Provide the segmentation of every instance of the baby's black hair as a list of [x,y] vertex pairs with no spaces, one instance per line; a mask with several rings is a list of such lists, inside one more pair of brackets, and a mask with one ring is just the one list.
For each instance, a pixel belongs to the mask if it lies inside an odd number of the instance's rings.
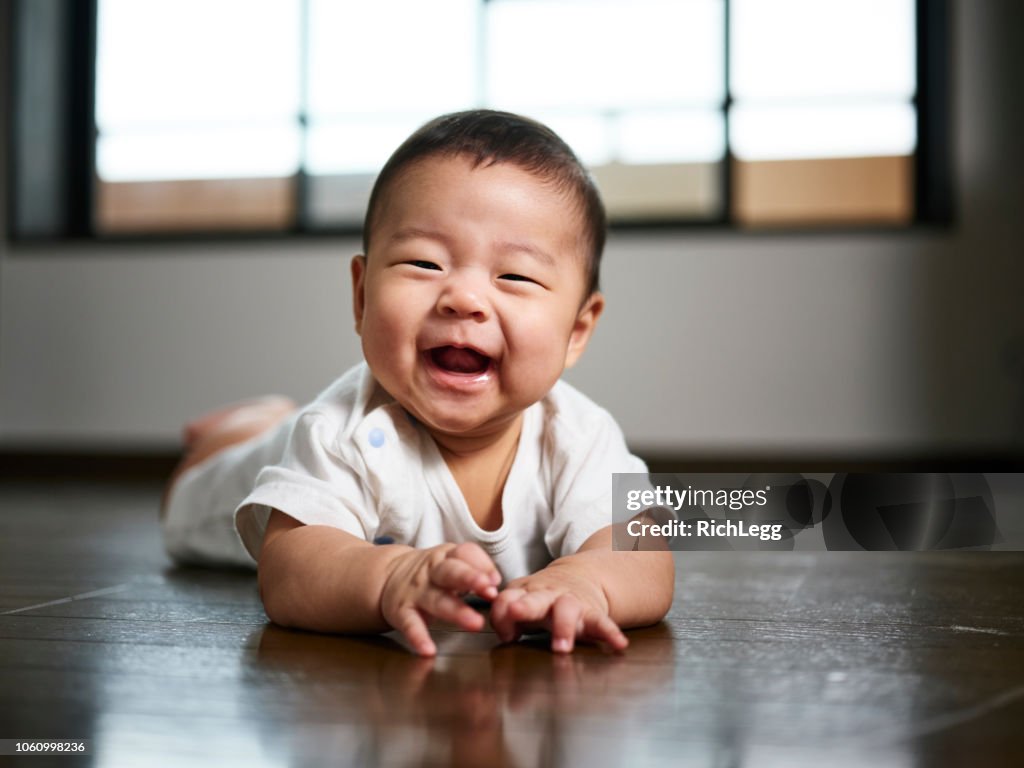
[[378,175],[370,196],[363,228],[363,251],[368,254],[371,233],[388,189],[401,172],[416,162],[428,157],[465,155],[471,159],[475,167],[500,163],[510,163],[553,183],[575,198],[582,223],[587,259],[587,296],[598,290],[600,263],[606,236],[606,216],[604,207],[594,182],[570,147],[548,127],[532,119],[506,112],[480,109],[447,114],[431,120],[416,131],[393,153]]

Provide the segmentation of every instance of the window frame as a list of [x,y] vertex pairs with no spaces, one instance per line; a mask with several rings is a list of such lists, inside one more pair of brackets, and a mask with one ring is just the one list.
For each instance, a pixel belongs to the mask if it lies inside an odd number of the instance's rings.
[[[361,225],[313,226],[308,225],[308,175],[302,165],[294,176],[295,214],[293,226],[277,230],[208,230],[118,234],[97,232],[94,225],[96,194],[95,152],[97,135],[94,113],[98,0],[52,0],[49,5],[56,15],[48,30],[29,41],[20,34],[27,27],[26,5],[39,0],[13,0],[7,6],[6,24],[11,41],[7,48],[8,105],[6,130],[7,146],[7,240],[21,244],[76,241],[95,242],[195,242],[360,236]],[[917,89],[911,102],[915,108],[917,139],[913,154],[912,217],[907,224],[808,224],[750,228],[739,225],[734,208],[734,158],[731,151],[730,114],[733,102],[730,84],[730,0],[724,0],[725,91],[722,105],[726,151],[719,165],[723,210],[720,216],[697,219],[634,218],[611,220],[609,231],[679,231],[706,230],[753,235],[807,233],[824,234],[872,231],[902,231],[918,226],[949,226],[954,224],[951,104],[951,5],[949,0],[915,0]],[[18,167],[26,152],[28,134],[50,125],[47,149],[67,171],[51,179],[50,205],[60,219],[50,234],[32,234],[19,230],[25,180]],[[57,82],[57,92],[45,115],[37,116],[22,103],[25,70],[47,65]],[[304,128],[308,120],[304,107],[297,119]],[[302,18],[303,35],[308,28],[307,18]]]

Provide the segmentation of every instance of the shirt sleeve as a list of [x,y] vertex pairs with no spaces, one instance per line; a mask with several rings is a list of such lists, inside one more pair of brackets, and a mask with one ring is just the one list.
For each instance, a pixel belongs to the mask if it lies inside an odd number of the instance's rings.
[[263,468],[258,474],[253,490],[236,509],[235,525],[246,549],[257,560],[271,510],[276,509],[307,525],[326,525],[338,528],[368,541],[378,525],[374,504],[362,479],[360,458],[354,455],[342,456],[337,444],[338,425],[328,415],[312,410],[301,415],[296,421],[280,462]]
[[621,430],[608,412],[595,406],[586,420],[578,419],[573,422],[561,419],[553,437],[560,444],[554,449],[553,474],[553,520],[545,536],[545,543],[552,557],[556,558],[575,553],[590,536],[613,523],[612,474],[625,472],[646,473],[647,467],[643,461],[630,453]]

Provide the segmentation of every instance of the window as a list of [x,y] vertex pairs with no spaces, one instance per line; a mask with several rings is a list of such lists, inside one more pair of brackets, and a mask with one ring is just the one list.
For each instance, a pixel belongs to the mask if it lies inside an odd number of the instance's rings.
[[914,98],[916,89],[915,8],[910,0],[772,0],[732,0],[731,37],[731,146],[734,157],[734,218],[745,224],[795,224],[842,222],[906,223],[913,218],[912,160],[917,142]]
[[416,127],[440,112],[483,106],[522,112],[548,123],[570,143],[595,175],[614,224],[734,224],[742,226],[900,225],[948,215],[948,164],[944,164],[944,3],[903,0],[461,0],[352,2],[340,0],[23,0],[15,3],[15,143],[36,152],[16,152],[14,234],[35,235],[358,230],[374,175],[394,148]]

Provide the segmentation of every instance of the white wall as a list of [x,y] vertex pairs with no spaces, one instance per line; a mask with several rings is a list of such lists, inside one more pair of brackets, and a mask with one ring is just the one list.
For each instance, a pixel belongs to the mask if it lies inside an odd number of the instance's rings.
[[[1022,58],[1016,32],[1024,27],[1023,5],[1012,0],[955,1],[955,148],[959,202],[958,223],[952,228],[891,233],[764,235],[717,232],[612,235],[602,278],[610,304],[592,348],[568,378],[617,415],[634,448],[684,454],[884,454],[1006,450],[1024,444],[1024,255]],[[347,260],[357,247],[355,240],[308,240],[225,244],[0,246],[0,446],[172,447],[185,417],[230,399],[273,390],[308,398],[359,356],[351,326]]]

